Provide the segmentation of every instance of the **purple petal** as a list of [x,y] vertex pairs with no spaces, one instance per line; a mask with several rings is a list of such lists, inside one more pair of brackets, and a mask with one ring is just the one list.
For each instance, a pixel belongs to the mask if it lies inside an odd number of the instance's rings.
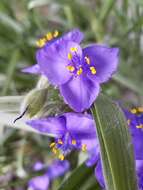
[[63,175],[63,174],[69,170],[70,165],[68,161],[66,160],[62,161],[58,160],[55,160],[48,168],[48,169],[47,173],[50,179],[52,180],[58,177]]
[[33,128],[39,131],[39,132],[46,133],[53,135],[56,137],[60,137],[64,134],[65,130],[65,118],[62,116],[58,116],[60,117],[54,117],[44,118],[32,120],[27,121],[26,123],[29,125]]
[[117,48],[110,48],[106,46],[100,45],[93,45],[88,47],[84,49],[83,48],[83,52],[84,56],[88,56],[90,60],[92,66],[94,66],[96,70],[96,74],[94,75],[93,75],[90,73],[89,72],[88,77],[94,80],[99,82],[100,83],[106,82],[117,69],[118,63],[118,59],[119,49]]
[[135,127],[131,127],[129,128],[131,133],[133,146],[134,148],[135,158],[138,159],[143,159],[143,152],[142,154],[143,146],[143,131],[142,129],[138,129]]
[[22,72],[33,74],[41,74],[40,68],[38,64],[37,64],[33,65],[33,66],[22,69]]
[[61,94],[63,97],[65,102],[74,110],[78,112],[81,112],[90,107],[98,95],[99,93],[99,88],[100,90],[99,84],[94,81],[91,80],[83,76],[79,77],[73,77],[71,80],[64,84],[60,86],[60,90]]
[[96,166],[95,171],[95,175],[97,180],[101,186],[102,187],[104,188],[105,186],[103,174],[102,170],[101,161],[102,160],[99,160]]
[[143,190],[143,160],[136,160],[136,168],[138,181],[138,185],[140,189],[141,190]]
[[41,175],[43,176],[38,176],[31,179],[28,184],[28,189],[33,190],[48,190],[49,183],[50,183],[48,175]]
[[84,36],[82,32],[78,29],[74,29],[64,35],[62,38],[65,40],[73,41],[74,42],[79,43],[83,40]]
[[37,51],[36,58],[37,56],[37,61],[43,74],[45,74],[51,83],[55,85],[60,85],[65,83],[70,79],[72,75],[71,74],[66,67],[67,66],[69,62],[68,57],[68,53],[70,52],[70,48],[73,47],[77,47],[78,51],[77,53],[81,56],[82,52],[82,51],[79,45],[73,42],[71,42],[63,40],[59,40],[50,46],[46,47],[45,47]]
[[[100,150],[99,143],[97,138],[95,138],[95,139],[90,142],[89,140],[89,142],[85,142],[89,148],[88,149],[88,153],[89,157],[86,162],[86,164],[89,168],[90,167],[96,164],[99,159],[99,157],[100,153],[99,155]],[[88,144],[91,143],[90,146],[90,148]]]
[[96,137],[95,126],[94,120],[92,118],[89,114],[85,114],[71,113],[65,113],[64,115],[66,118],[66,125],[67,129],[73,137],[74,137],[81,140],[81,139],[85,139],[86,141],[86,139],[91,140]]

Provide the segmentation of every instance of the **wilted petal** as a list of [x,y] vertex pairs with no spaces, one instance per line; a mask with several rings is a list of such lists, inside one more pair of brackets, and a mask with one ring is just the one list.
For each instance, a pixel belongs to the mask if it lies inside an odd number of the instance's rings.
[[84,56],[88,56],[89,57],[91,66],[94,66],[96,70],[96,74],[94,75],[89,72],[87,76],[93,80],[97,81],[100,83],[106,82],[112,75],[117,69],[118,63],[119,57],[118,59],[119,49],[117,48],[110,48],[106,46],[100,45],[94,45],[87,47],[83,49],[83,52]]
[[33,74],[41,74],[40,68],[38,64],[36,64],[30,67],[27,67],[23,69],[22,68],[22,72]]
[[26,123],[32,127],[40,132],[45,133],[47,133],[53,135],[57,137],[59,137],[63,135],[65,131],[65,118],[62,116],[58,116],[60,117],[53,117],[43,118],[32,120],[27,121]]
[[58,160],[54,160],[54,161],[48,168],[48,169],[47,173],[49,177],[51,180],[63,175],[63,174],[69,170],[70,165],[68,161],[66,160],[62,161]]
[[71,42],[63,40],[59,40],[50,46],[46,47],[45,47],[37,51],[36,58],[42,72],[49,80],[52,84],[57,85],[63,84],[67,82],[72,76],[68,69],[66,68],[69,62],[68,57],[68,52],[69,54],[70,50],[71,47],[75,47],[79,50],[78,51],[77,53],[81,55],[82,53],[82,51],[79,45],[73,42]]
[[99,93],[99,84],[94,81],[91,80],[83,76],[79,77],[73,77],[71,80],[64,84],[60,86],[60,90],[61,94],[63,97],[65,102],[74,110],[78,112],[81,112],[90,107],[98,95]]

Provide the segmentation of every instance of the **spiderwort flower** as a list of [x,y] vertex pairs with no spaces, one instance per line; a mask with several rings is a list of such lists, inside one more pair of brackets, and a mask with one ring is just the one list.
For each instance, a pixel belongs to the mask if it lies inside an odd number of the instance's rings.
[[93,120],[89,114],[82,114],[70,113],[67,113],[53,117],[43,118],[32,120],[27,121],[27,124],[39,131],[44,133],[48,133],[54,135],[55,137],[55,141],[50,144],[50,148],[52,149],[53,153],[57,154],[60,160],[64,160],[65,155],[66,155],[71,151],[74,149],[82,150],[85,151],[91,149],[94,143],[95,147],[96,146],[98,142],[97,141],[95,129],[95,124]]
[[[40,53],[38,52],[44,52],[48,51],[48,47],[52,45],[56,42],[57,43],[61,43],[61,41],[72,41],[78,43],[80,43],[82,41],[83,37],[83,33],[81,32],[77,29],[74,29],[64,35],[58,38],[59,34],[60,33],[56,30],[52,33],[53,32],[48,32],[45,36],[41,38],[37,41],[37,45],[39,49],[37,51],[36,55]],[[21,71],[28,73],[39,74],[45,74],[44,70],[40,67],[39,63],[37,64],[36,64],[30,67],[25,68]]]
[[68,103],[71,108],[77,112],[81,112],[89,108],[98,95],[100,90],[100,84],[106,82],[116,70],[118,65],[118,55],[119,51],[118,48],[109,48],[108,46],[102,45],[94,44],[82,49],[79,44],[81,42],[83,35],[78,31],[75,32],[79,34],[73,38],[74,29],[71,33],[70,37],[63,37],[53,41],[51,45],[46,45],[38,50],[36,54],[37,64],[34,68],[37,69],[30,69],[29,72],[33,73],[37,73],[37,70],[48,78],[49,82],[59,87],[61,95],[63,96],[65,102]]
[[46,169],[44,174],[40,176],[33,177],[28,183],[28,190],[48,190],[49,184],[50,186],[51,181],[60,176],[65,175],[63,174],[69,170],[69,162],[65,160],[66,161],[61,162],[60,160],[54,160],[52,164],[47,168],[46,167],[43,163],[39,161],[35,164],[33,169],[35,170],[33,171],[38,171],[44,169]]
[[[140,108],[134,108],[129,111],[125,109],[123,110],[127,119],[128,127],[129,125],[129,130],[131,134],[135,157],[136,170],[138,181],[138,185],[140,189],[141,190],[143,190],[143,171],[142,173],[143,167],[143,152],[142,154],[143,148],[143,107],[138,107]],[[97,163],[95,170],[95,175],[98,181],[103,188],[105,185],[104,179],[103,176],[101,163],[100,156],[94,155],[93,154],[94,159],[91,157],[87,162],[87,166],[91,166]],[[95,162],[95,160],[97,161],[98,159],[98,162]]]

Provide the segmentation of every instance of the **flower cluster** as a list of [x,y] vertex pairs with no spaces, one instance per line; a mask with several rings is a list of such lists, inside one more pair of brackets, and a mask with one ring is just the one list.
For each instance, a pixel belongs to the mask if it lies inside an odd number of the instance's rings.
[[[34,66],[23,69],[23,72],[39,74],[47,78],[49,83],[57,87],[66,104],[76,112],[82,112],[90,108],[100,92],[100,85],[110,79],[113,73],[117,70],[119,49],[117,48],[111,48],[106,45],[96,44],[92,44],[86,47],[82,48],[80,43],[83,39],[83,33],[76,29],[75,29],[58,38],[58,31],[53,32],[46,35],[37,42],[39,48],[36,53],[36,58],[37,62]],[[53,153],[62,161],[64,160],[66,155],[75,149],[77,150],[88,151],[92,156],[92,161],[88,161],[89,166],[93,162],[97,162],[99,158],[99,148],[98,141],[96,134],[95,122],[93,120],[91,115],[86,113],[78,113],[70,112],[58,115],[54,117],[47,117],[32,119],[26,122],[29,125],[40,132],[49,134],[54,137],[54,141],[49,145]],[[49,181],[49,177],[52,174],[48,172],[42,178],[38,177],[39,187],[44,178],[45,181],[44,186],[48,187]],[[36,183],[33,178],[28,185],[31,187]]]

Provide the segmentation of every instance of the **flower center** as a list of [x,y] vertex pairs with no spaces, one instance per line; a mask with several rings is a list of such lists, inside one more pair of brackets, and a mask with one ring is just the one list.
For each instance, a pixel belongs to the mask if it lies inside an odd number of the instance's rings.
[[95,66],[91,64],[91,60],[90,60],[89,56],[85,56],[83,60],[82,60],[78,54],[78,48],[76,47],[71,47],[69,53],[68,51],[68,56],[67,54],[69,62],[67,66],[66,65],[67,70],[75,76],[79,76],[84,73],[90,72],[93,75],[97,74],[95,73],[97,72],[95,67],[93,67]]
[[79,139],[73,138],[71,137],[69,133],[67,133],[61,138],[59,138],[54,141],[56,142],[52,142],[50,145],[50,147],[52,151],[55,155],[57,155],[60,160],[64,160],[65,156],[71,151],[74,149],[82,150],[84,153],[87,149],[87,145],[86,144],[82,144],[81,141],[77,140]]
[[58,37],[59,33],[56,29],[53,33],[49,32],[43,37],[38,40],[37,43],[36,43],[39,48],[43,47],[46,43],[52,40],[53,40],[53,39]]

